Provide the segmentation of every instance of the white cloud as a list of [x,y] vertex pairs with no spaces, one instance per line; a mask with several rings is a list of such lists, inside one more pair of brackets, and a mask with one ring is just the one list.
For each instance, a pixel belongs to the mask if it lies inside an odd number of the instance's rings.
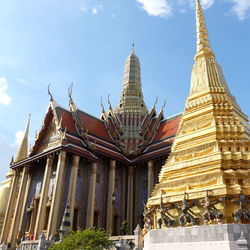
[[149,14],[147,15],[154,16],[165,17],[173,15],[172,14],[172,6],[168,0],[135,0],[138,2],[142,5],[142,9],[143,9]]
[[103,5],[98,5],[92,8],[92,14],[94,14],[94,15],[102,11],[103,9]]
[[25,132],[21,130],[18,130],[15,134],[15,140],[14,141],[11,145],[12,147],[19,146],[21,143],[23,139],[24,135]]
[[248,17],[250,9],[250,0],[231,0],[233,3],[234,4],[232,8],[231,7],[231,12],[235,14],[238,18],[238,19],[242,21]]
[[8,88],[8,83],[6,79],[7,78],[1,77],[0,78],[0,104],[9,105],[11,102],[11,98],[6,92]]

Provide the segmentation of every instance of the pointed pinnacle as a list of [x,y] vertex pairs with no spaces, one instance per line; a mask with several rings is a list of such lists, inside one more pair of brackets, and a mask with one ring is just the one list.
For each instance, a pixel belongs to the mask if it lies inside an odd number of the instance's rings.
[[135,44],[133,42],[131,50],[131,54],[134,54],[135,52]]
[[53,100],[54,102],[53,97],[50,90],[50,83],[48,86],[48,94],[50,97],[50,101],[53,102]]
[[203,11],[201,5],[200,0],[196,0],[196,20],[197,38],[197,51],[195,59],[198,57],[200,57],[202,55],[206,57],[210,57],[214,58],[214,55],[210,47],[210,44],[208,36],[208,32],[206,27],[205,20],[203,13]]
[[31,116],[29,113],[29,117],[26,125],[25,131],[21,144],[20,144],[18,152],[14,160],[14,162],[17,162],[22,160],[28,157],[28,138],[29,132],[30,120]]

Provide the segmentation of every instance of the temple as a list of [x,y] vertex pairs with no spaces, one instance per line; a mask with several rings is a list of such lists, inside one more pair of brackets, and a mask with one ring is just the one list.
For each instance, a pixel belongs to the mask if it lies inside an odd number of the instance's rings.
[[[49,89],[50,102],[40,130],[30,151],[28,153],[28,139],[30,116],[28,120],[23,141],[16,156],[11,163],[8,179],[0,189],[0,215],[5,213],[0,240],[0,249],[7,245],[13,250],[19,242],[36,242],[40,237],[52,241],[62,230],[74,230],[95,227],[105,228],[113,235],[120,235],[119,229],[125,220],[128,224],[128,234],[132,234],[133,229],[139,224],[143,228],[144,250],[161,249],[249,249],[250,241],[250,130],[247,117],[242,111],[228,86],[210,45],[208,34],[200,1],[196,0],[197,49],[192,70],[190,91],[183,113],[166,119],[163,114],[163,107],[158,114],[154,105],[150,111],[145,104],[142,90],[140,60],[135,54],[134,45],[126,60],[121,95],[118,105],[114,109],[108,97],[109,109],[107,113],[101,101],[102,110],[100,120],[79,109],[73,100],[71,87],[68,94],[69,100],[68,108],[61,107],[54,99]],[[2,205],[6,200],[8,196],[8,204]]]
[[143,225],[143,209],[158,179],[162,164],[166,161],[178,126],[180,115],[165,119],[163,113],[164,104],[162,109],[157,114],[155,104],[149,112],[143,98],[139,58],[135,54],[133,45],[130,55],[126,58],[123,83],[120,100],[117,106],[114,110],[108,98],[109,109],[106,113],[101,99],[102,110],[100,119],[94,117],[79,109],[72,99],[72,86],[68,91],[69,101],[68,108],[61,107],[54,99],[48,87],[50,102],[40,130],[36,136],[34,144],[28,153],[28,137],[30,121],[29,116],[24,137],[17,154],[13,159],[10,166],[12,175],[9,179],[11,183],[9,197],[0,239],[0,244],[9,246],[13,248],[23,240],[37,241],[41,233],[45,235],[47,240],[57,235],[63,223],[65,208],[70,216],[68,227],[74,230],[95,227],[105,228],[113,235],[118,235],[122,222],[127,221],[128,225],[128,234],[132,234],[137,224]]
[[166,163],[162,168],[159,177],[159,183],[155,187],[144,211],[145,219],[145,232],[159,228],[168,228],[180,226],[184,227],[198,225],[239,223],[248,224],[250,220],[249,200],[250,190],[250,143],[248,118],[242,111],[231,93],[225,80],[221,69],[211,49],[202,9],[199,0],[196,0],[197,50],[192,71],[190,93],[187,99],[184,112],[181,117],[178,130],[172,147],[172,151]]

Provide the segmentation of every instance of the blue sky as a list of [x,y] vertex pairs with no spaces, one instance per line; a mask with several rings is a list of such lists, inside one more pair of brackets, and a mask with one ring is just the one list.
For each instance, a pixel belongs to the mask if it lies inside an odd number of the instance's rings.
[[[107,97],[109,93],[114,107],[118,102],[122,84],[123,70],[125,59],[130,52],[131,44],[135,42],[135,50],[141,62],[143,91],[146,103],[149,109],[153,105],[155,98],[159,96],[158,111],[166,98],[167,104],[165,111],[166,117],[182,111],[189,89],[191,69],[195,52],[195,17],[193,0],[37,0],[16,0],[8,1],[0,0],[0,143],[0,181],[4,179],[12,155],[16,153],[29,112],[32,116],[31,121],[30,141],[33,142],[35,131],[40,129],[44,115],[49,103],[49,98],[47,94],[47,86],[51,82],[51,90],[57,102],[66,107],[68,104],[67,89],[73,81],[73,98],[79,108],[96,116],[100,116],[100,98],[102,95],[107,108]],[[250,86],[249,62],[250,54],[249,46],[250,42],[250,0],[204,0],[205,15],[212,48],[216,55],[218,61],[221,65],[230,88],[245,113],[250,116],[249,96]]]

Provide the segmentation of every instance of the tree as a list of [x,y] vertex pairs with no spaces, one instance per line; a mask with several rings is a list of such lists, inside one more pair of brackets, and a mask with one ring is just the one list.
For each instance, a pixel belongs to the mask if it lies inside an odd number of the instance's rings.
[[76,232],[70,232],[65,236],[63,238],[61,242],[60,243],[56,243],[48,249],[53,250],[86,250],[84,249],[99,250],[108,249],[112,247],[114,245],[112,241],[109,240],[109,234],[102,229],[98,229],[92,228],[93,229],[81,230],[80,230]]
[[125,219],[125,221],[123,221],[120,229],[120,234],[123,235],[127,235],[128,233],[128,223]]

